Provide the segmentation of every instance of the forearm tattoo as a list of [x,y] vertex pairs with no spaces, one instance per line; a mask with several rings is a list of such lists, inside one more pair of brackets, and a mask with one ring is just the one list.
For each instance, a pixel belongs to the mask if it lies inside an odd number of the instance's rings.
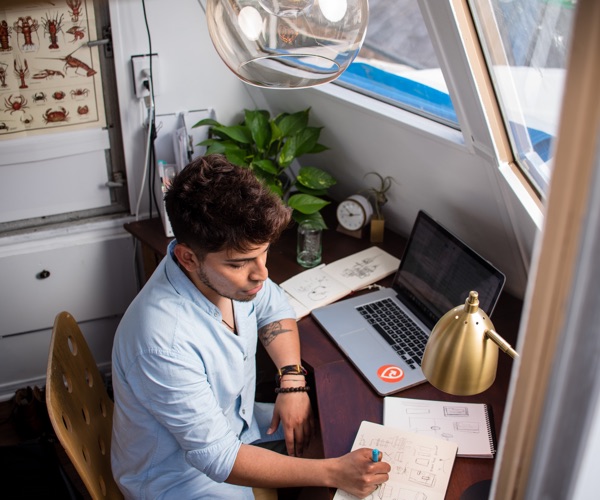
[[277,321],[264,326],[260,330],[259,328],[258,335],[260,340],[265,347],[269,346],[269,345],[277,336],[281,334],[290,332],[292,329],[284,329],[279,321]]

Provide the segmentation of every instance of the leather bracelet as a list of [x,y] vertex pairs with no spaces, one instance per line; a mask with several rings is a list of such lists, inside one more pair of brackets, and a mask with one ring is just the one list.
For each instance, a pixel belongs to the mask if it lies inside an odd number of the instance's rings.
[[278,369],[278,375],[281,376],[288,374],[305,375],[307,375],[307,371],[302,365],[298,364],[296,365],[289,365],[282,367]]
[[301,375],[306,376],[308,373],[306,369],[302,366],[298,364],[299,365],[289,365],[279,368],[276,377],[276,386],[279,387],[281,382],[281,378],[286,375]]
[[307,392],[311,391],[309,386],[303,386],[301,387],[291,387],[283,388],[279,387],[275,388],[275,393],[279,394],[282,393],[306,392]]

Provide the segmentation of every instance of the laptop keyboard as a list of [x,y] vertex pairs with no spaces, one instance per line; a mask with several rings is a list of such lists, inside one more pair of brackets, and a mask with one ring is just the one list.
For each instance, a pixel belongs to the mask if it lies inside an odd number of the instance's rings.
[[357,307],[357,311],[374,327],[393,348],[400,357],[413,369],[420,365],[428,338],[420,328],[390,299],[386,298],[366,305]]

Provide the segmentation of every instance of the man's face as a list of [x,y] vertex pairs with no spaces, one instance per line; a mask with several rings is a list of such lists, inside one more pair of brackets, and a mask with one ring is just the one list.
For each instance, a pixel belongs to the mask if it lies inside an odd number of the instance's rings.
[[266,264],[269,244],[264,244],[243,253],[230,250],[207,254],[205,258],[199,265],[192,278],[196,285],[210,301],[213,298],[224,297],[238,301],[248,301],[253,300],[262,287],[262,283],[267,279],[268,275]]

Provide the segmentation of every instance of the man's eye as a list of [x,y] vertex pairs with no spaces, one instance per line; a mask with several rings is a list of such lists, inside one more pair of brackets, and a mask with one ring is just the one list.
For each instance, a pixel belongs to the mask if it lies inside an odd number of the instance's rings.
[[240,269],[246,266],[247,263],[246,262],[243,262],[239,263],[231,263],[230,266],[235,269]]

